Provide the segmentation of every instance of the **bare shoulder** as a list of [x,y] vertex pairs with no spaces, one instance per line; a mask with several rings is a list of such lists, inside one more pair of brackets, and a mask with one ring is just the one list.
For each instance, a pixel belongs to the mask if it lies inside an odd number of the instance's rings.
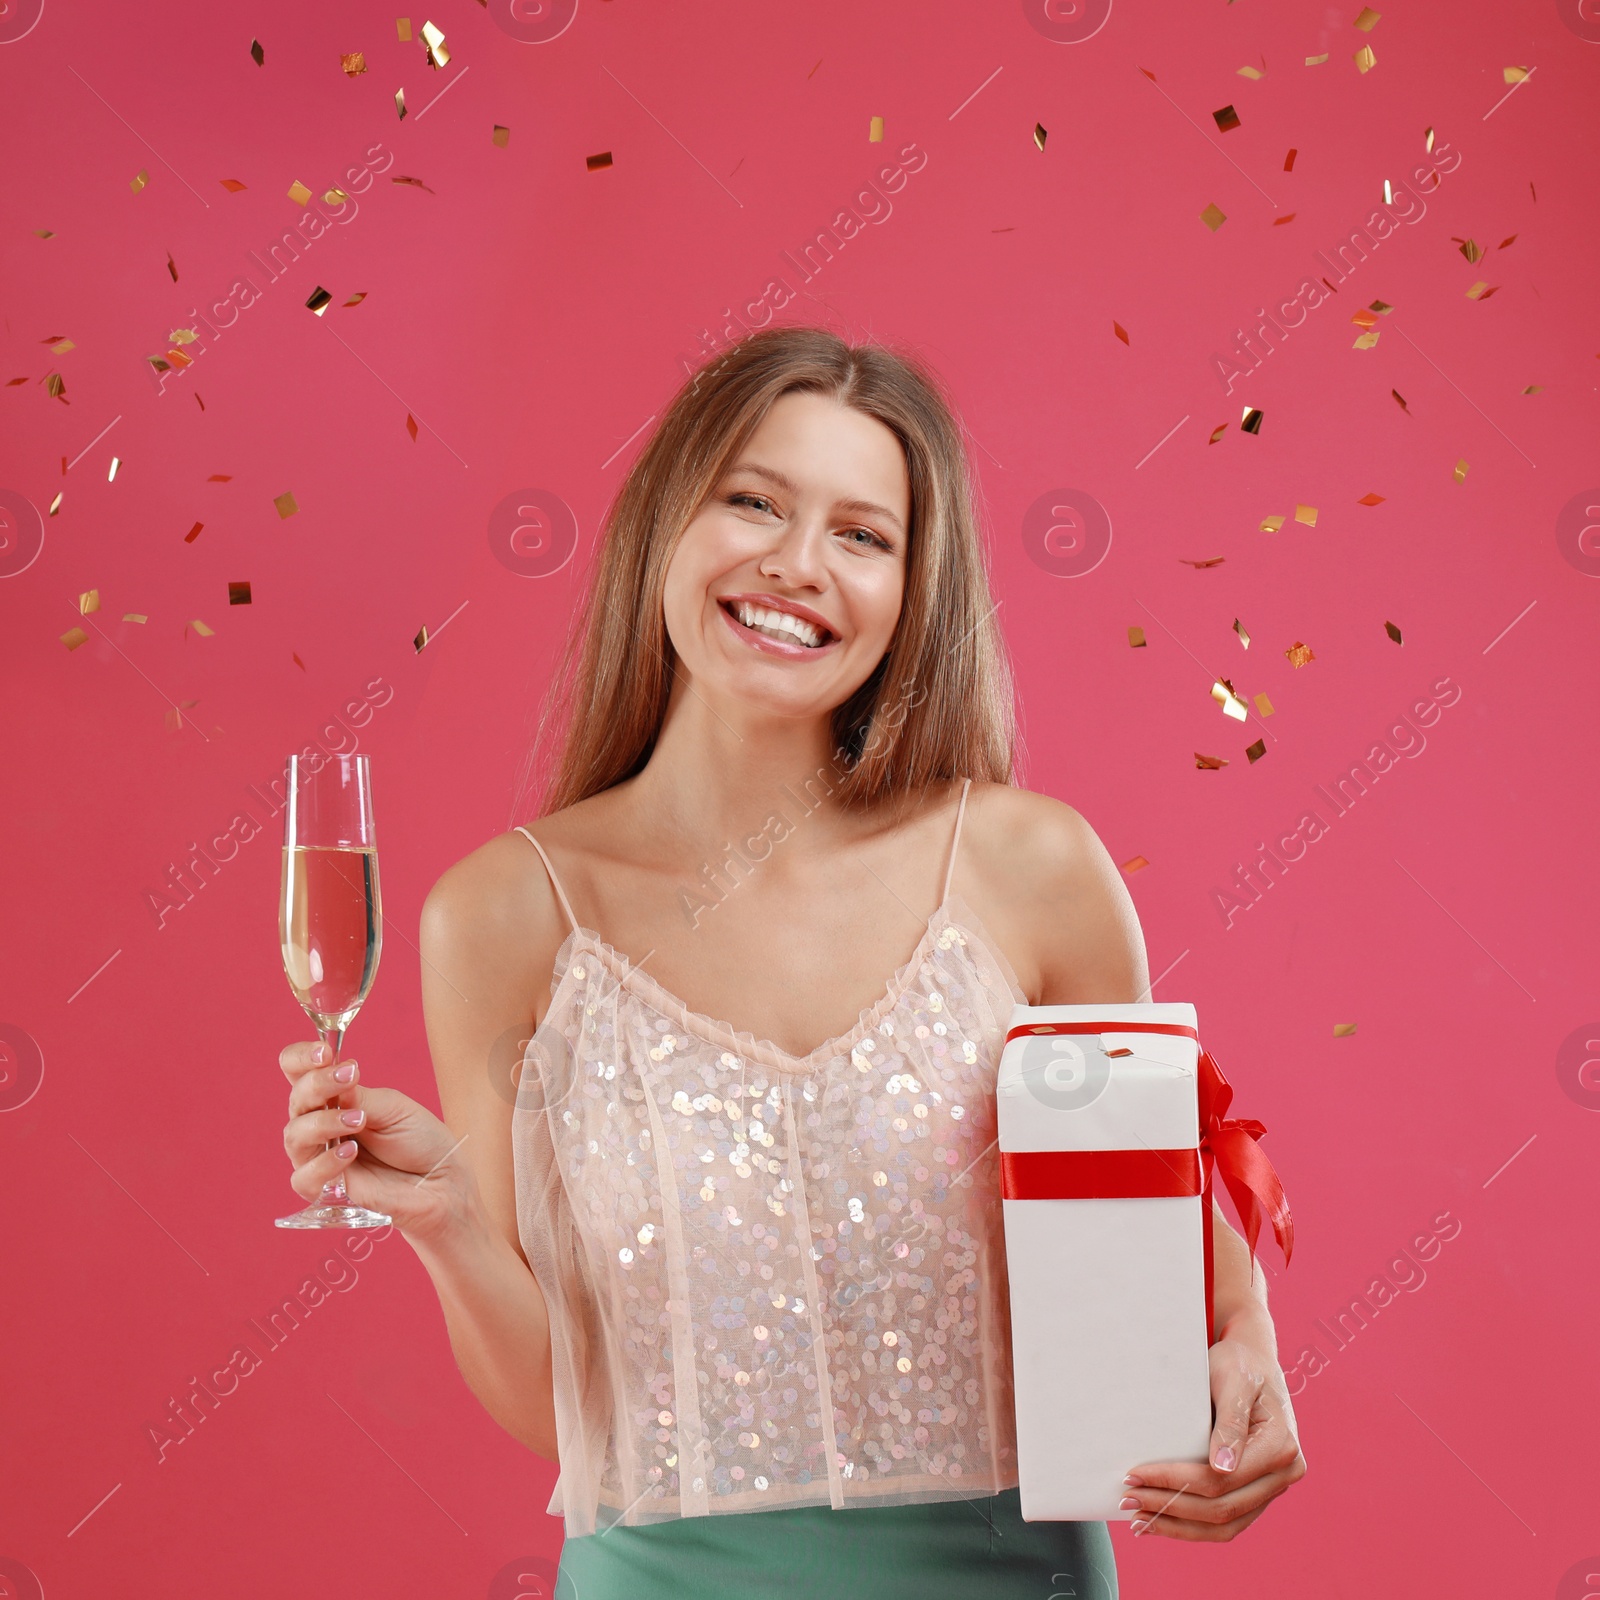
[[970,791],[962,851],[970,879],[993,915],[996,936],[1009,940],[1008,955],[1032,1004],[1110,1003],[1147,999],[1148,973],[1142,933],[1132,899],[1119,870],[1090,822],[1076,808],[1046,795],[1002,784],[975,783]]

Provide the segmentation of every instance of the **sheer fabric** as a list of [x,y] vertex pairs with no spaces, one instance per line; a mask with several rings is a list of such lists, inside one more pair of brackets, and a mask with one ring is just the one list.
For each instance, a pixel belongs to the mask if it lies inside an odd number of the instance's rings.
[[1009,963],[951,888],[955,839],[942,900],[910,956],[851,1030],[801,1057],[691,1010],[577,920],[549,869],[572,928],[555,960],[550,1009],[527,1049],[512,1123],[519,1236],[550,1312],[560,1475],[548,1508],[575,1538],[611,1525],[811,1505],[896,1505],[991,1495],[1017,1484],[1008,1308],[994,1109],[995,1068],[1014,1005],[1026,1002]]

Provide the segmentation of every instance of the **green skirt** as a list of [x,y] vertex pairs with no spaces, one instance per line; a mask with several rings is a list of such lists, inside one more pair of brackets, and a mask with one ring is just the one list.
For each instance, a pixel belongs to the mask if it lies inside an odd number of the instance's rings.
[[564,1542],[554,1600],[822,1600],[1014,1600],[1117,1600],[1118,1584],[1111,1540],[1105,1522],[1024,1522],[1017,1489],[996,1496],[889,1507],[857,1507],[837,1512],[826,1506],[703,1516],[632,1527],[622,1525]]

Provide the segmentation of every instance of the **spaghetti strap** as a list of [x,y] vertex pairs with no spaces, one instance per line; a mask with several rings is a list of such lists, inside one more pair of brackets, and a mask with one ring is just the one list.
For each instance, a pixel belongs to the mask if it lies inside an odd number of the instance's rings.
[[948,864],[940,903],[941,907],[949,897],[967,797],[971,781],[969,777],[964,783],[950,847]]
[[575,932],[579,931],[579,926],[568,899],[549,857],[540,843],[527,828],[519,825],[513,830],[522,834],[532,843],[542,859],[553,887],[571,928]]

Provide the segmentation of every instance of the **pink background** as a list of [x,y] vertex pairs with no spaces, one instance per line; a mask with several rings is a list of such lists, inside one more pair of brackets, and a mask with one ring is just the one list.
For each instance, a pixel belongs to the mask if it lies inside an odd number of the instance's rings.
[[[547,1591],[561,1526],[543,1513],[555,1470],[500,1432],[458,1378],[429,1280],[402,1239],[288,1235],[280,1045],[307,1033],[275,948],[279,821],[255,794],[308,742],[371,753],[389,934],[377,987],[350,1040],[368,1075],[434,1103],[413,947],[420,901],[447,865],[531,811],[522,768],[532,720],[603,512],[701,338],[783,279],[789,319],[909,343],[943,374],[971,432],[1028,739],[1023,782],[1080,808],[1130,875],[1160,999],[1187,999],[1289,1188],[1300,1242],[1290,1270],[1264,1246],[1285,1365],[1294,1365],[1308,1477],[1235,1543],[1210,1549],[1114,1533],[1125,1596],[1580,1595],[1595,1550],[1593,1180],[1600,1111],[1593,887],[1600,478],[1596,396],[1600,21],[1592,0],[1391,4],[1370,34],[1351,26],[1360,4],[1115,5],[1092,38],[1061,43],[1020,4],[673,8],[584,0],[559,38],[516,40],[506,6],[442,0],[450,64],[433,72],[385,5],[329,5],[92,7],[10,2],[0,21],[8,198],[0,242],[6,297],[1,475],[10,573],[33,505],[47,530],[38,558],[2,581],[6,769],[0,1191],[7,1214],[0,1594],[283,1595],[315,1582],[349,1595],[510,1596]],[[1211,361],[1413,171],[1431,124],[1460,161],[1344,285],[1228,395]],[[543,578],[513,571],[490,544],[491,512],[533,489],[572,509],[578,554]],[[1112,545],[1090,572],[1041,571],[1022,534],[1028,509],[1092,501],[1110,517]],[[248,259],[302,217],[291,182],[321,194],[375,146],[379,175],[275,283]],[[1228,925],[1212,892],[1312,808],[1328,831]],[[147,1427],[245,1340],[263,1360],[159,1462]],[[146,360],[248,275],[260,296],[160,388]],[[147,898],[194,842],[216,855],[243,813],[229,857],[158,923]],[[1341,816],[1315,795],[1385,738],[1411,747]],[[786,259],[849,204],[878,215],[806,281]],[[274,1351],[248,1327],[315,1272],[331,1292]],[[1319,1327],[1386,1272],[1398,1292],[1342,1349]],[[1389,726],[1444,677],[1460,692],[1416,742]],[[1443,1212],[1460,1227],[1418,1273],[1396,1257]],[[922,161],[883,203],[851,199],[912,144]],[[1253,706],[1248,724],[1227,719],[1207,691],[1223,675]],[[1365,351],[1349,318],[1374,298],[1394,306]],[[1058,526],[1043,561],[1073,567],[1072,531]]]

